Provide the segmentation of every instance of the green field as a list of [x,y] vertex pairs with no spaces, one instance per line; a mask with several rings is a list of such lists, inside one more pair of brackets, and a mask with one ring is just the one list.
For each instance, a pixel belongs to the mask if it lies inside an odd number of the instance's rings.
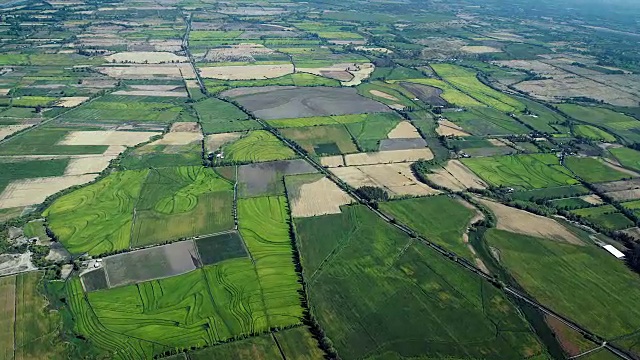
[[463,128],[475,135],[500,135],[527,134],[530,130],[503,112],[497,110],[489,107],[473,107],[461,112],[454,111],[452,112],[445,112],[444,116],[448,119],[456,123]]
[[371,113],[369,114],[357,114],[349,115],[329,116],[311,117],[288,119],[280,119],[266,121],[272,126],[278,128],[289,128],[304,127],[326,125],[348,124],[373,121],[393,121],[401,119],[394,113]]
[[379,204],[380,209],[402,223],[417,231],[423,237],[463,257],[473,260],[474,256],[463,241],[463,234],[471,224],[469,223],[474,215],[475,211],[466,207],[459,201],[448,196],[438,196],[392,201]]
[[84,123],[88,122],[101,123],[123,123],[127,122],[142,123],[152,123],[167,124],[176,120],[181,114],[187,110],[182,104],[169,102],[166,98],[119,96],[109,95],[83,104],[65,113],[62,117],[62,121],[69,122],[80,122]]
[[198,239],[195,242],[201,262],[205,265],[215,264],[228,259],[244,257],[248,256],[242,239],[236,231],[230,232]]
[[518,101],[522,103],[525,107],[527,114],[521,114],[517,115],[519,120],[528,125],[541,132],[554,133],[559,132],[558,124],[564,123],[567,120],[560,114],[537,102],[521,97],[517,97]]
[[356,142],[360,150],[366,152],[374,152],[379,150],[380,140],[387,139],[387,134],[397,126],[400,120],[399,118],[395,117],[381,117],[370,118],[362,122],[345,124],[345,126]]
[[552,206],[561,209],[570,210],[583,208],[592,206],[591,204],[584,200],[578,197],[571,197],[569,198],[565,198],[551,201]]
[[[376,81],[372,82],[363,83],[357,86],[358,93],[364,96],[388,105],[400,104],[407,108],[412,107],[419,107],[421,104],[410,99],[416,98],[411,94],[398,85]],[[389,98],[376,95],[375,91],[379,91],[391,97]]]
[[417,358],[440,359],[499,358],[520,359],[543,355],[545,350],[515,308],[497,289],[390,226],[363,206],[342,207],[342,214],[296,219],[295,223],[311,307],[315,315],[342,358],[361,358],[384,359]]
[[538,200],[540,199],[545,200],[569,197],[573,197],[581,195],[586,195],[590,193],[590,190],[581,185],[572,185],[570,186],[552,187],[541,189],[514,192],[512,195],[513,199],[532,201]]
[[193,104],[193,108],[195,109],[200,119],[203,131],[206,134],[212,133],[231,132],[257,129],[261,127],[256,121],[250,120],[249,116],[236,106],[228,102],[214,98],[206,98]]
[[633,222],[621,213],[612,205],[601,205],[603,206],[592,207],[574,210],[570,212],[588,219],[597,225],[601,226],[609,230],[620,230],[635,226]]
[[[440,95],[447,103],[462,107],[468,107],[483,106],[483,104],[461,91],[450,85],[450,84],[438,79],[430,78],[425,79],[419,78],[417,79],[410,79],[402,80],[407,82],[435,87],[440,89],[444,92]],[[391,80],[390,83],[396,83],[396,80]]]
[[616,138],[612,135],[603,130],[591,125],[575,125],[573,129],[575,136],[584,138],[592,140],[599,140],[607,142],[615,142]]
[[51,160],[41,160],[14,162],[0,162],[0,166],[2,170],[0,173],[0,193],[13,181],[17,180],[33,178],[56,176],[63,176],[70,159],[53,159]]
[[340,154],[353,153],[358,151],[347,129],[342,125],[326,125],[324,126],[318,126],[302,128],[287,128],[280,130],[283,136],[294,141],[306,150],[310,155],[320,156]]
[[223,80],[205,79],[204,82],[208,91],[216,94],[231,88],[242,87],[280,86],[297,86],[304,87],[319,86],[340,87],[340,81],[306,73],[294,73],[275,78],[255,80]]
[[122,169],[129,170],[139,170],[151,168],[176,167],[179,166],[198,166],[202,164],[202,145],[200,141],[189,145],[147,145],[136,149],[128,153],[120,160],[119,164]]
[[562,112],[575,119],[585,123],[594,125],[605,129],[609,132],[618,136],[628,143],[640,142],[640,135],[635,130],[640,126],[640,122],[634,118],[624,114],[607,109],[593,106],[582,106],[574,104],[559,104],[558,107]]
[[40,128],[30,130],[12,137],[7,141],[0,145],[0,155],[67,155],[90,154],[102,154],[107,150],[108,146],[96,145],[57,145],[58,142],[63,140],[71,129],[57,128]]
[[491,229],[486,234],[487,243],[499,250],[501,263],[514,277],[525,290],[539,301],[606,339],[610,339],[637,331],[640,327],[640,307],[636,306],[640,298],[640,280],[626,265],[605,251],[594,246],[579,246]]
[[515,155],[495,157],[462,159],[462,162],[481,178],[494,186],[505,186],[523,189],[531,189],[578,184],[578,181],[573,178],[567,169],[561,166],[557,157],[553,154],[534,154],[532,155]]
[[601,159],[580,157],[566,157],[564,161],[566,167],[570,170],[577,176],[588,182],[592,183],[613,181],[631,178],[631,175],[619,171],[605,164]]
[[640,171],[640,151],[624,147],[618,148],[610,148],[609,151],[620,163],[621,165],[625,167],[636,171]]
[[289,148],[271,133],[264,130],[257,130],[251,132],[234,142],[223,147],[224,158],[224,162],[236,163],[258,162],[291,159],[297,157],[295,152]]

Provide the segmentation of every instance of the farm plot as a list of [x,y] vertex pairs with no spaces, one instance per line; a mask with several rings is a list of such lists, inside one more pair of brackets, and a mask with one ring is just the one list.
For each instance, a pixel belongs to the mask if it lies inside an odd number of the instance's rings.
[[459,137],[470,136],[472,135],[465,131],[462,127],[457,124],[445,119],[439,119],[438,122],[438,126],[435,132],[439,135],[446,136],[452,136]]
[[0,209],[4,209],[29,206],[39,204],[43,202],[50,196],[71,187],[88,183],[94,180],[99,174],[85,174],[83,175],[72,175],[58,176],[39,178],[31,178],[16,180],[7,185],[3,192],[0,195]]
[[250,120],[249,116],[233,104],[214,98],[206,98],[195,103],[193,107],[201,120],[203,130],[205,134],[231,132],[257,129],[261,127],[256,121]]
[[347,129],[342,125],[326,125],[322,126],[318,126],[298,128],[286,128],[281,130],[282,135],[296,142],[312,156],[323,156],[348,153],[353,153],[358,151]]
[[[483,106],[483,104],[470,96],[452,86],[448,83],[438,79],[432,78],[425,79],[421,78],[414,79],[407,79],[402,81],[402,85],[404,83],[423,85],[436,88],[442,91],[439,95],[446,103],[460,107],[474,107]],[[399,81],[392,81],[390,83],[395,83]]]
[[13,351],[15,336],[15,317],[16,291],[16,276],[7,276],[0,278],[0,307],[0,358],[5,359],[13,359],[14,357]]
[[317,171],[314,167],[304,160],[300,159],[291,160],[276,161],[242,165],[238,167],[238,191],[240,197],[248,197],[270,195],[284,195],[284,190],[283,176],[292,175],[316,173]]
[[636,130],[640,125],[640,121],[630,116],[607,109],[593,106],[583,106],[572,104],[559,104],[558,109],[569,116],[579,121],[605,129],[609,132],[619,137],[627,143],[634,143],[640,141],[640,135]]
[[629,174],[617,171],[604,163],[601,159],[595,158],[573,157],[565,157],[564,162],[565,166],[577,176],[588,182],[593,183],[614,181],[626,179],[631,177]]
[[479,178],[458,160],[450,160],[441,168],[431,170],[431,173],[426,174],[426,177],[435,184],[449,189],[455,191],[465,190],[469,188],[483,189],[487,188],[487,184]]
[[483,199],[475,198],[479,203],[489,209],[496,216],[497,222],[497,229],[508,231],[529,236],[534,236],[546,238],[577,245],[585,244],[573,233],[560,223],[553,219],[534,214],[523,210],[515,209],[499,203]]
[[429,240],[461,256],[473,261],[475,257],[463,240],[463,236],[476,212],[473,207],[469,208],[457,200],[445,195],[421,198],[391,201],[378,204],[381,210],[390,215],[399,222],[407,225]]
[[383,116],[370,118],[366,121],[350,123],[345,124],[344,126],[348,131],[351,136],[356,142],[360,151],[371,152],[378,151],[381,145],[381,141],[387,139],[388,134],[396,128],[400,122],[400,117]]
[[151,137],[162,134],[159,132],[118,131],[71,131],[60,141],[55,145],[70,145],[74,146],[91,145],[105,145],[110,146],[114,145],[129,146],[133,146],[148,141]]
[[440,192],[417,180],[412,171],[409,163],[398,163],[396,164],[384,164],[360,166],[353,166],[332,168],[331,170],[334,174],[354,188],[358,188],[364,186],[373,186],[383,188],[392,196],[402,196],[406,195],[417,196],[431,195]]
[[609,230],[620,230],[633,227],[634,223],[623,214],[619,212],[613,205],[605,205],[601,206],[573,210],[571,212],[575,214],[586,218],[595,224]]
[[616,142],[616,137],[603,130],[594,126],[588,125],[575,125],[573,128],[574,135],[577,137],[580,137],[588,139],[593,140],[608,142]]
[[291,205],[291,211],[292,217],[308,217],[339,213],[341,212],[340,206],[352,203],[353,199],[335,184],[327,178],[320,174],[308,174],[306,175],[289,176],[285,177],[288,198]]
[[360,153],[343,155],[347,166],[371,165],[378,164],[403,163],[404,162],[414,162],[422,159],[427,160],[433,159],[433,154],[429,148],[422,148],[420,149],[394,150],[382,151],[367,153]]
[[175,136],[169,136],[171,133],[167,135],[169,141],[158,140],[161,144],[170,142],[175,143],[180,142],[184,143],[196,139],[196,142],[186,145],[157,145],[158,142],[145,145],[127,153],[119,160],[118,167],[127,170],[139,170],[153,168],[161,168],[181,166],[198,166],[202,165],[202,149],[201,142],[197,140],[202,135],[191,133],[174,133],[181,135]]
[[632,179],[630,180],[618,181],[606,183],[601,183],[596,185],[599,190],[606,193],[606,195],[618,201],[623,201],[635,199],[640,197],[640,179]]
[[494,157],[463,159],[461,162],[489,184],[496,186],[506,186],[524,189],[533,189],[558,186],[578,184],[578,181],[573,178],[567,169],[561,166],[557,157],[552,154],[536,154],[532,155],[514,155]]
[[233,225],[232,207],[233,197],[233,187],[230,182],[222,178],[211,169],[200,167],[181,167],[175,168],[150,169],[136,204],[131,242],[132,247],[142,246],[199,235],[210,234],[231,229]]
[[[409,357],[458,358],[471,357],[494,358],[522,358],[544,354],[543,347],[512,304],[490,285],[466,272],[426,247],[412,240],[361,206],[343,207],[343,213],[318,217],[295,219],[295,226],[300,244],[302,264],[308,275],[306,279],[310,303],[316,317],[343,358],[382,357]],[[462,327],[459,319],[465,319]]]
[[416,96],[411,92],[397,84],[395,84],[379,81],[370,81],[357,86],[358,93],[364,96],[383,103],[393,109],[401,110],[407,108],[421,108],[425,106],[418,101],[415,101]]
[[107,124],[138,124],[143,127],[149,127],[153,124],[167,124],[176,120],[185,109],[183,105],[176,103],[166,102],[162,102],[162,98],[145,98],[145,101],[140,101],[133,97],[122,95],[111,95],[107,97],[100,98],[77,107],[64,114],[59,121],[66,122],[87,124],[89,123],[93,125],[102,123]]
[[541,189],[522,191],[517,191],[512,194],[513,199],[531,201],[542,200],[546,200],[569,197],[572,197],[589,194],[590,190],[581,185],[573,185],[569,186],[551,187]]
[[98,67],[94,68],[100,73],[116,79],[139,79],[143,80],[154,79],[195,79],[196,77],[190,64],[160,64],[152,65],[140,64],[138,65],[123,66],[119,65]]
[[84,288],[87,292],[98,290],[107,289],[109,288],[109,284],[107,279],[106,272],[104,267],[101,267],[97,269],[82,273],[81,278],[82,284]]
[[234,142],[224,146],[222,150],[223,158],[224,162],[239,163],[269,161],[291,159],[297,157],[294,151],[281,142],[279,139],[269,132],[264,130],[257,130],[251,132]]
[[231,133],[222,133],[207,135],[205,141],[205,148],[208,153],[212,153],[217,151],[221,149],[225,145],[233,142],[239,139],[244,133],[239,132]]
[[489,107],[477,107],[462,111],[445,112],[444,116],[472,134],[485,136],[494,135],[528,134],[530,130],[526,127],[504,113]]
[[17,132],[33,126],[33,125],[29,124],[25,124],[23,125],[12,125],[0,126],[0,140],[1,140]]
[[180,62],[189,62],[188,58],[184,56],[179,56],[169,52],[164,52],[156,51],[158,52],[138,51],[129,51],[125,52],[120,52],[104,57],[110,63],[126,63],[149,64],[173,63]]
[[267,121],[270,125],[279,128],[291,128],[306,127],[328,125],[345,125],[353,123],[368,122],[392,122],[397,123],[400,119],[396,113],[369,113],[367,114],[353,114],[349,115],[327,116],[308,117],[300,118],[285,119],[271,120]]
[[18,180],[31,178],[52,177],[63,175],[69,163],[69,159],[54,159],[50,160],[15,161],[0,161],[0,166],[3,170],[0,174],[0,195],[11,182]]
[[200,262],[204,265],[211,265],[230,259],[248,257],[247,251],[245,247],[242,239],[237,231],[232,231],[210,236],[194,240],[197,247],[197,250]]
[[198,71],[202,77],[207,78],[227,80],[252,80],[276,78],[293,73],[294,69],[293,65],[289,63],[290,64],[270,65],[257,65],[235,66],[217,66],[199,67]]
[[580,246],[552,241],[537,237],[525,236],[498,230],[489,230],[486,234],[487,243],[499,251],[501,264],[510,272],[522,287],[539,301],[554,310],[565,315],[582,326],[608,339],[632,333],[640,327],[640,314],[637,306],[633,306],[640,297],[640,283],[637,276],[624,264],[605,251],[594,246]]
[[73,155],[96,154],[101,154],[108,150],[108,146],[102,145],[85,145],[81,146],[77,145],[73,146],[69,145],[57,145],[71,130],[67,128],[44,128],[40,127],[14,136],[0,145],[0,155],[14,155],[18,156],[29,155]]
[[193,241],[184,241],[179,242],[106,257],[103,262],[105,267],[109,288],[111,288],[179,275],[192,271],[200,266],[198,255],[195,245]]
[[635,171],[640,171],[640,151],[624,147],[620,147],[618,148],[610,148],[609,151],[619,162],[623,166],[627,168],[631,169]]
[[359,95],[355,89],[320,87],[306,88],[302,87],[294,89],[275,90],[270,92],[234,97],[235,100],[258,117],[268,120],[287,118],[295,118],[317,116],[341,115],[391,111],[387,106]]
[[444,106],[448,105],[447,101],[441,97],[443,90],[439,88],[427,85],[416,84],[409,82],[401,82],[398,84],[413,94],[420,100],[432,106]]

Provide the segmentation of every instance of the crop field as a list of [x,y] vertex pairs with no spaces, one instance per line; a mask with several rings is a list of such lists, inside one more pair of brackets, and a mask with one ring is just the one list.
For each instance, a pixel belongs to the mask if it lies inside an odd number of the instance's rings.
[[357,152],[358,150],[345,126],[341,125],[325,125],[323,126],[316,126],[305,128],[286,128],[281,131],[282,135],[294,141],[304,148],[308,153],[314,156],[323,156]]
[[64,175],[65,170],[68,165],[69,161],[68,159],[55,159],[53,160],[39,160],[19,162],[0,162],[0,165],[3,170],[0,174],[0,195],[8,184],[15,180],[43,177]]
[[581,185],[569,185],[571,186],[551,187],[547,188],[523,191],[517,191],[512,194],[512,198],[520,200],[527,200],[534,201],[540,199],[548,200],[551,199],[570,197],[589,194],[590,190]]
[[1,302],[0,311],[0,350],[0,358],[5,359],[12,359],[13,357],[14,336],[15,326],[16,280],[15,276],[0,277],[0,298]]
[[495,186],[507,186],[525,190],[578,184],[578,181],[573,178],[567,169],[561,166],[557,157],[552,154],[537,154],[533,155],[515,155],[496,157],[462,159],[462,163],[468,167],[481,178],[485,181]]
[[152,168],[174,167],[183,166],[198,166],[202,164],[202,157],[201,155],[202,149],[200,141],[189,145],[154,145],[150,144],[136,149],[128,153],[120,159],[119,164],[123,170],[140,170]]
[[608,142],[616,142],[616,137],[603,130],[594,126],[588,125],[576,125],[573,129],[576,136],[585,138],[593,140],[598,140]]
[[475,107],[462,112],[446,112],[444,116],[474,135],[498,135],[525,134],[529,132],[527,128],[510,117],[503,112],[494,109],[489,107]]
[[398,125],[399,121],[395,119],[389,119],[389,117],[376,117],[362,122],[345,124],[345,126],[358,145],[360,150],[366,152],[374,152],[379,150],[381,140],[387,139],[387,134]]
[[224,162],[239,163],[270,161],[291,159],[297,157],[294,151],[289,148],[273,135],[269,132],[264,130],[257,130],[248,133],[247,135],[234,142],[223,147],[224,158]]
[[640,171],[640,151],[624,147],[618,148],[610,148],[609,151],[620,163],[621,165],[625,167],[636,171]]
[[[346,358],[426,356],[436,358],[493,357],[522,358],[545,354],[542,345],[511,303],[490,285],[464,271],[382,221],[363,206],[345,207],[343,213],[295,220],[312,310],[342,356]],[[464,319],[463,327],[458,319]]]
[[238,192],[240,197],[248,197],[270,195],[284,195],[284,187],[283,176],[290,175],[316,173],[317,171],[313,166],[304,160],[299,159],[290,160],[267,162],[242,165],[238,167]]
[[340,206],[353,202],[353,199],[348,195],[333,182],[321,174],[286,175],[285,179],[288,199],[291,205],[291,213],[292,217],[307,217],[338,213],[341,212]]
[[57,145],[69,133],[70,129],[46,127],[34,129],[27,132],[16,135],[0,145],[0,155],[66,155],[89,154],[102,154],[107,150],[108,146],[102,145]]
[[467,246],[463,241],[463,235],[475,214],[474,210],[468,208],[459,201],[446,196],[433,196],[429,197],[392,201],[380,203],[380,209],[393,217],[398,221],[416,230],[419,234],[433,242],[463,257],[473,260],[473,256]]
[[62,121],[69,122],[125,123],[124,122],[167,124],[175,120],[184,111],[184,107],[176,104],[157,101],[153,98],[148,99],[151,101],[141,101],[136,97],[132,97],[121,95],[106,99],[100,99],[86,103],[64,114]]
[[244,246],[243,241],[238,232],[232,231],[195,240],[199,257],[203,265],[212,265],[228,259],[247,257],[248,255]]
[[611,167],[606,165],[602,160],[595,158],[571,157],[565,157],[565,166],[570,170],[578,177],[588,182],[593,183],[614,181],[626,179],[631,177],[629,174],[618,171]]
[[561,209],[570,210],[583,208],[592,206],[591,204],[581,198],[577,197],[569,197],[571,198],[566,198],[554,200],[551,201],[552,206]]
[[560,114],[537,102],[521,97],[517,97],[517,100],[524,105],[529,112],[529,115],[525,114],[521,114],[517,115],[519,120],[532,127],[538,131],[552,134],[558,132],[558,124],[564,123],[567,120]]
[[[640,326],[640,314],[636,314],[638,307],[627,305],[636,303],[640,295],[640,280],[622,263],[605,251],[594,246],[579,246],[495,230],[489,230],[486,234],[487,243],[499,250],[501,263],[514,277],[524,289],[542,303],[608,339],[614,338],[635,332]],[[589,313],[583,310],[590,309]]]
[[267,120],[319,116],[341,115],[391,111],[388,107],[376,101],[360,96],[355,89],[345,88],[317,87],[302,87],[293,89],[275,90],[263,93],[239,96],[233,99],[260,118]]
[[340,124],[345,125],[355,123],[374,121],[399,121],[400,119],[396,113],[369,113],[367,114],[355,114],[349,115],[327,116],[310,117],[286,119],[269,120],[268,123],[272,126],[279,128],[290,128],[305,127],[327,125],[336,125]]
[[250,130],[260,128],[259,124],[253,120],[250,120],[249,116],[233,104],[214,98],[207,98],[193,104],[193,107],[201,120],[202,127],[204,133],[216,133],[240,131]]
[[233,93],[233,90],[227,90],[230,89],[248,87],[286,87],[290,86],[301,87],[313,87],[317,86],[334,87],[340,87],[339,81],[308,73],[295,73],[269,79],[251,80],[221,80],[205,79],[204,83],[209,92],[216,93],[221,93],[221,95],[226,97]]
[[575,214],[586,218],[598,225],[610,230],[620,230],[633,227],[634,223],[624,215],[617,210],[613,205],[604,205],[602,206],[585,208],[570,211]]
[[560,111],[579,121],[606,129],[609,132],[618,136],[628,143],[632,143],[640,141],[640,134],[633,130],[640,126],[640,122],[636,119],[627,115],[603,108],[592,106],[583,106],[572,104],[560,104],[558,107]]
[[[409,83],[431,86],[442,90],[440,97],[450,104],[461,107],[466,107],[483,106],[480,102],[442,80],[431,78],[426,79],[418,78],[416,79],[409,79],[403,80]],[[390,81],[392,84],[398,81]]]
[[420,107],[421,103],[410,100],[416,97],[410,91],[408,91],[396,84],[386,83],[377,81],[375,82],[371,82],[360,84],[357,88],[358,93],[364,96],[383,103],[389,106],[397,107],[398,103],[401,107]]

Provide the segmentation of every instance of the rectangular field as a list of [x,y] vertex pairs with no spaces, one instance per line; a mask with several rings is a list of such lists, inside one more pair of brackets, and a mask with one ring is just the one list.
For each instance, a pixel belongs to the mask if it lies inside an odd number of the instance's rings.
[[243,243],[243,241],[238,232],[234,231],[226,233],[200,238],[195,241],[200,262],[204,265],[211,265],[229,259],[247,257],[248,255]]

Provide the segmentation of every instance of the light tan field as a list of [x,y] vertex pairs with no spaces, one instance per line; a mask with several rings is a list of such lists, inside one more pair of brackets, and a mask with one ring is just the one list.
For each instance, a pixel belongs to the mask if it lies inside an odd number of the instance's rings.
[[88,100],[89,100],[89,97],[63,97],[53,106],[68,108],[74,107],[79,105],[83,103]]
[[449,136],[470,136],[470,134],[464,131],[461,127],[454,123],[448,120],[443,119],[438,121],[439,125],[436,131],[438,135]]
[[1,88],[0,91],[0,96],[7,96],[11,90],[10,88]]
[[586,202],[590,204],[597,205],[599,205],[603,203],[603,201],[598,195],[593,194],[589,195],[581,196],[580,198]]
[[57,145],[113,145],[134,146],[140,143],[148,141],[153,136],[162,134],[158,132],[144,132],[122,131],[75,131],[70,133]]
[[329,156],[321,157],[320,160],[322,166],[331,168],[336,167],[345,166],[344,156],[340,155],[335,155],[333,156]]
[[488,208],[494,213],[497,219],[497,228],[503,230],[526,235],[562,241],[578,245],[583,245],[582,241],[561,224],[555,220],[514,208],[495,202],[475,197],[475,199]]
[[14,355],[15,318],[16,290],[16,278],[12,276],[13,277],[4,277],[0,278],[0,315],[2,318],[2,327],[0,327],[0,358],[5,359],[13,359]]
[[508,145],[502,140],[500,139],[491,138],[486,140],[493,145],[499,147],[503,147]]
[[353,75],[353,79],[347,81],[340,82],[344,86],[356,86],[361,84],[363,80],[367,79],[372,74],[376,67],[371,63],[362,63],[360,64],[356,64],[355,69],[348,69],[347,71]]
[[299,193],[298,197],[293,199],[291,205],[292,217],[308,217],[340,213],[340,206],[352,203],[354,200],[342,190],[334,183],[325,177],[324,177],[314,182],[301,185],[299,189]]
[[394,110],[403,111],[405,108],[405,106],[401,104],[399,104],[395,103],[397,104],[386,105],[390,108]]
[[387,137],[390,139],[410,139],[421,138],[421,137],[416,128],[408,121],[401,121],[397,126],[388,133]]
[[248,43],[241,43],[243,44],[224,46],[226,47],[212,49],[208,50],[204,58],[209,61],[216,62],[248,61],[255,61],[254,55],[260,55],[273,54],[275,51],[266,47],[262,44]]
[[13,134],[19,131],[30,127],[34,125],[31,124],[24,124],[20,125],[12,125],[0,126],[0,141],[8,136]]
[[196,122],[174,122],[170,128],[170,132],[184,132],[201,133],[201,131],[200,124]]
[[617,201],[626,201],[631,200],[640,199],[640,189],[632,189],[628,190],[625,190],[610,192],[604,194],[612,198]]
[[395,101],[399,101],[399,99],[391,95],[381,91],[377,90],[371,90],[368,92],[372,95],[383,98],[388,100]]
[[166,97],[188,97],[187,92],[183,90],[181,91],[172,91],[150,90],[120,90],[112,93],[115,95],[136,96],[145,96]]
[[216,151],[226,144],[230,143],[240,138],[244,134],[240,132],[236,132],[232,133],[223,133],[207,135],[205,144],[207,151],[212,152]]
[[279,65],[260,65],[238,66],[200,67],[199,71],[202,77],[227,80],[243,80],[266,79],[278,77],[293,73],[294,68],[292,64],[281,64]]
[[100,156],[90,156],[75,158],[71,159],[65,170],[65,175],[79,175],[95,173],[99,173],[103,171],[109,164],[111,160],[117,157],[117,155],[107,156],[98,155]]
[[390,195],[395,196],[409,195],[416,196],[429,195],[438,193],[440,192],[418,181],[412,173],[409,163],[399,163],[397,164],[387,164],[345,167],[332,168],[331,171],[338,177],[352,186],[357,188],[363,186],[374,186],[383,188],[388,191]]
[[364,51],[377,52],[389,54],[394,52],[386,48],[380,47],[372,47],[360,46],[356,46],[355,49],[360,51]]
[[428,160],[433,159],[433,155],[430,149],[426,148],[421,149],[393,150],[370,153],[361,153],[344,155],[346,165],[349,166],[365,165],[410,162],[414,162],[421,159]]
[[636,239],[640,239],[640,228],[636,227],[631,228],[621,231],[623,232],[630,236],[634,237]]
[[201,141],[203,139],[203,135],[201,133],[187,132],[169,132],[160,139],[150,144],[151,146],[156,145],[186,145]]
[[99,174],[86,174],[84,175],[79,175],[39,178],[18,180],[10,183],[0,195],[0,209],[11,208],[39,204],[43,202],[47,197],[72,186],[88,183],[96,178]]
[[149,65],[114,66],[95,67],[96,70],[101,73],[114,78],[123,79],[147,79],[156,77],[169,78],[176,78],[193,79],[196,77],[190,64],[183,64]]
[[436,170],[432,173],[427,175],[428,179],[436,184],[454,191],[458,191],[465,190],[469,188],[483,189],[487,189],[487,184],[478,177],[458,160],[450,160],[443,168]]
[[157,52],[135,51],[128,52],[122,52],[113,54],[105,57],[108,62],[125,63],[145,63],[154,64],[174,62],[188,62],[188,58],[184,56],[179,56],[169,52]]
[[[184,86],[166,85],[129,85],[130,89],[149,91],[169,91],[184,90]],[[197,81],[193,80],[195,82],[197,87]]]
[[296,72],[307,73],[334,79],[341,81],[348,81],[352,80],[354,76],[352,74],[349,70],[357,70],[353,63],[339,63],[327,67],[309,68],[296,68]]
[[491,53],[496,53],[501,52],[503,51],[499,49],[494,47],[486,46],[463,46],[459,49],[461,50],[468,53],[476,54]]

